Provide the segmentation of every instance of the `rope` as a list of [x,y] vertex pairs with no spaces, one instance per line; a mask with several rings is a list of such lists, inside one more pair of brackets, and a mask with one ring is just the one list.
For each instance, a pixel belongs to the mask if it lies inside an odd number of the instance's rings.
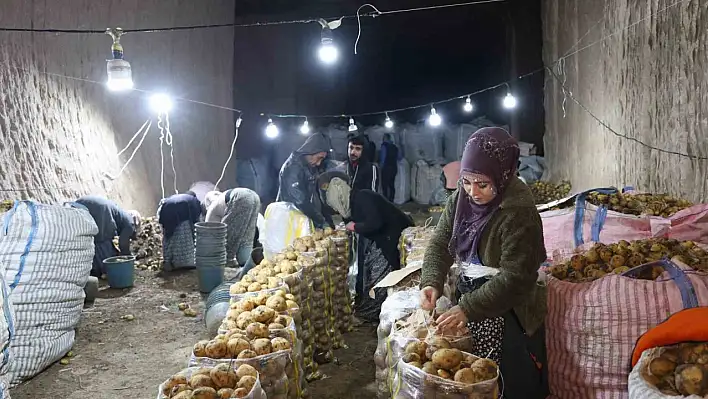
[[[129,158],[125,163],[116,176],[111,176],[108,172],[103,174],[111,180],[116,180],[120,176],[121,176],[124,171],[142,145],[148,133],[153,121],[149,120],[141,127],[141,131],[145,126],[147,123],[147,128],[145,128],[141,139],[131,154]],[[135,138],[141,132],[140,129],[133,138]],[[118,153],[118,157],[123,151],[128,148],[127,145],[125,149]],[[131,138],[131,143],[133,140]]]
[[150,119],[149,119],[145,121],[145,122],[139,129],[132,137],[125,147],[120,151],[118,152],[116,156],[120,156],[123,152],[127,150],[127,149],[134,141],[139,135],[140,133],[145,127],[148,123],[152,123]]
[[161,112],[158,116],[158,127],[160,130],[160,139],[159,137],[160,145],[161,171],[160,179],[162,198],[163,200],[165,197],[164,172],[164,158],[163,145],[165,134],[163,123],[162,114]]
[[235,135],[231,145],[230,152],[228,157],[222,169],[221,175],[220,176],[216,183],[215,187],[218,189],[219,185],[223,178],[225,174],[225,171],[234,153],[235,145],[239,134],[240,118],[238,119],[236,123],[235,131]]
[[171,166],[173,173],[173,183],[175,195],[179,193],[177,186],[177,178],[174,160],[174,152],[173,137],[170,128],[169,118],[169,114],[165,113],[165,124],[166,138],[165,142],[170,148],[170,152]]

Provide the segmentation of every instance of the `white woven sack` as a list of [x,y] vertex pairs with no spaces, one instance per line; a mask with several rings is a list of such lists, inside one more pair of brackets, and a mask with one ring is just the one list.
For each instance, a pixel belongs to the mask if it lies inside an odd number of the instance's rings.
[[3,232],[0,236],[0,260],[6,267],[4,276],[9,288],[9,298],[15,313],[15,324],[9,354],[12,360],[9,364],[7,380],[12,387],[37,374],[67,353],[73,345],[76,327],[80,318],[84,300],[84,288],[90,273],[94,251],[93,240],[99,229],[87,210],[63,206],[42,205],[31,201],[16,202],[14,207],[3,216]]
[[400,205],[410,201],[411,193],[411,180],[410,176],[411,172],[411,168],[407,160],[404,158],[398,161],[397,170],[397,174],[395,180],[395,188],[394,203]]

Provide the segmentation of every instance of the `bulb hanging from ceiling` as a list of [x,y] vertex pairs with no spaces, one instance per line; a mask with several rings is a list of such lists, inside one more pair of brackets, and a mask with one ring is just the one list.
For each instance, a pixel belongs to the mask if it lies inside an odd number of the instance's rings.
[[431,113],[429,119],[429,124],[434,127],[440,126],[442,122],[442,120],[440,116],[437,112],[433,105],[432,107],[431,105]]
[[503,100],[503,107],[507,109],[514,109],[517,105],[517,99],[509,92],[507,92],[507,93]]
[[332,29],[325,23],[322,30],[321,37],[321,43],[318,52],[319,57],[321,61],[325,64],[332,64],[336,62],[338,58],[338,50],[334,42],[332,33]]
[[394,125],[394,123],[390,118],[388,114],[389,113],[386,113],[386,117],[385,122],[384,124],[387,129],[392,129]]
[[356,124],[355,123],[353,118],[349,118],[349,124],[348,131],[350,132],[354,132],[358,130],[358,128]]
[[120,42],[120,38],[124,33],[121,28],[114,28],[116,29],[107,28],[106,33],[113,38],[112,51],[112,59],[107,60],[107,81],[106,83],[109,90],[114,91],[121,91],[128,90],[133,88],[132,73],[130,63],[123,59],[123,48]]
[[266,137],[272,139],[278,137],[279,133],[279,129],[278,128],[273,122],[271,118],[269,118],[268,121],[267,126],[265,131]]
[[472,105],[470,96],[467,96],[465,103],[463,106],[463,110],[468,113],[473,111],[473,105]]
[[307,119],[305,119],[305,120],[301,126],[300,129],[301,134],[305,135],[309,134],[310,130],[309,123]]

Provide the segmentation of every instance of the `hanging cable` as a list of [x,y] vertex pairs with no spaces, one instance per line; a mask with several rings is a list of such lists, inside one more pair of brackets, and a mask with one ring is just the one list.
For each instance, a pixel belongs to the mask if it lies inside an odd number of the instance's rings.
[[158,114],[158,127],[160,131],[160,135],[159,139],[160,143],[160,151],[161,167],[160,180],[162,197],[160,198],[165,199],[164,171],[164,159],[163,144],[165,137],[165,132],[163,124],[162,114]]
[[242,120],[240,116],[236,122],[235,129],[235,133],[234,138],[232,142],[229,155],[224,165],[220,176],[216,183],[215,187],[218,189],[219,185],[223,178],[228,165],[234,153],[235,145],[239,134],[239,130]]
[[[135,155],[142,145],[151,127],[152,120],[146,121],[147,126],[144,130],[143,134],[138,144],[134,149],[131,155],[120,170],[116,176],[113,176],[106,172],[103,174],[111,180],[115,180],[120,177],[134,157]],[[125,149],[119,153],[118,152],[118,157],[122,153]],[[139,134],[142,131],[138,131]],[[146,125],[144,123],[143,127]],[[141,126],[141,130],[143,129]]]
[[179,194],[177,187],[177,179],[175,166],[174,159],[174,152],[173,137],[170,128],[169,117],[169,113],[164,113],[165,119],[165,143],[170,149],[171,166],[173,173],[173,183],[175,194]]
[[125,147],[120,151],[116,154],[116,156],[120,156],[121,154],[127,150],[134,141],[137,138],[148,123],[151,123],[151,119],[147,119],[139,129],[132,137]]
[[358,54],[357,51],[358,45],[361,35],[361,17],[360,12],[364,7],[368,6],[374,9],[376,14],[372,15],[374,16],[381,15],[381,13],[374,5],[367,3],[365,4],[364,4],[358,8],[356,13],[357,19],[358,31],[354,46],[354,55]]

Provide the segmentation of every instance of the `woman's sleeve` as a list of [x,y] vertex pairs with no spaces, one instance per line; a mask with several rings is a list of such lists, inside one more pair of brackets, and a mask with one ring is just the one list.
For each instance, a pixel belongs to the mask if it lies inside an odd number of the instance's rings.
[[367,190],[363,190],[355,193],[351,202],[350,207],[355,207],[351,210],[352,214],[352,219],[355,223],[355,231],[360,234],[366,236],[376,232],[383,227],[383,218],[375,204],[374,198],[379,194]]
[[437,289],[441,295],[443,291],[443,285],[450,268],[454,262],[454,260],[448,249],[449,244],[452,234],[452,228],[454,221],[454,217],[458,196],[458,192],[454,192],[448,199],[444,210],[441,216],[431,239],[425,251],[422,269],[422,277],[420,287],[432,286]]
[[501,246],[501,255],[499,265],[500,273],[493,277],[478,289],[461,297],[460,304],[469,320],[476,321],[501,316],[513,308],[521,304],[531,293],[537,281],[539,267],[545,259],[545,249],[543,243],[543,234],[542,223],[537,211],[533,209],[525,209],[505,215],[501,222],[499,242]]

